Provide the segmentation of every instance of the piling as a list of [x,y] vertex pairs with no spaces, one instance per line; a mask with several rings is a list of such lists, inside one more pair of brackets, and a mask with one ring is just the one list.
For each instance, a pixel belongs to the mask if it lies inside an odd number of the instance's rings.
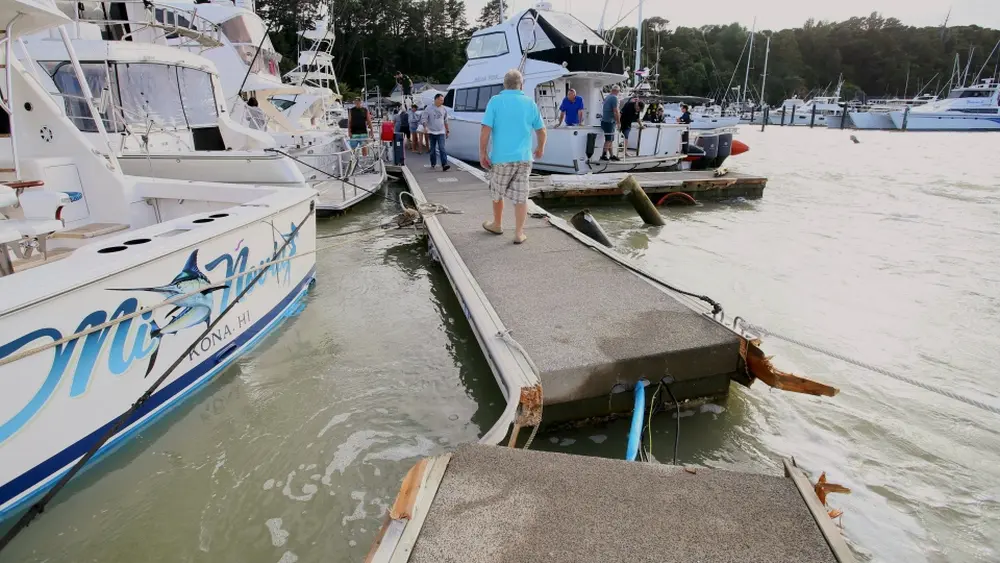
[[842,117],[840,125],[840,129],[843,130],[845,127],[845,123],[847,120],[849,116],[848,111],[848,107],[847,103],[844,103],[843,106],[844,108],[842,113]]
[[783,126],[785,125],[786,107],[787,106],[782,105],[781,114],[781,121],[780,125]]
[[789,125],[794,125],[794,122],[797,106],[792,106],[791,111],[790,119],[789,121]]
[[633,206],[639,215],[647,225],[660,226],[665,225],[665,222],[655,206],[633,175],[628,175],[622,181],[618,183],[618,186]]
[[573,215],[570,221],[573,227],[590,238],[603,245],[610,248],[612,245],[606,234],[587,208]]
[[751,110],[750,122],[753,123],[755,116],[755,106],[753,106],[752,105]]
[[910,106],[907,106],[904,110],[904,112],[901,129],[902,131],[906,131],[907,129],[908,121],[908,117],[910,110]]
[[813,128],[815,123],[816,113],[816,106],[817,105],[813,104],[811,110],[810,128]]
[[769,118],[769,114],[770,108],[764,108],[762,115],[761,132],[765,131],[765,127],[768,122]]

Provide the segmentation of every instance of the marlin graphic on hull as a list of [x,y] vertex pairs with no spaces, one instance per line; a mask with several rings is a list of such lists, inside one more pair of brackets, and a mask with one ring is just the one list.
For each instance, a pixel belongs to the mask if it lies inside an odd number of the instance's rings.
[[166,299],[170,299],[185,295],[187,296],[172,302],[173,307],[167,314],[166,324],[162,327],[154,320],[150,322],[151,328],[150,337],[155,340],[156,346],[151,355],[146,375],[148,377],[156,362],[160,341],[164,335],[175,334],[180,331],[203,323],[210,327],[213,301],[209,293],[229,287],[229,283],[213,287],[211,282],[198,266],[197,262],[198,250],[196,249],[189,256],[181,272],[168,284],[160,286],[120,289],[114,291],[144,291],[158,293]]

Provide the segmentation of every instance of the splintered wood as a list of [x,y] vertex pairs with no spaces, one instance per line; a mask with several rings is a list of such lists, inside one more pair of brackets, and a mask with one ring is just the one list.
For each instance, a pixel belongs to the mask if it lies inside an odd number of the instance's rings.
[[766,356],[760,348],[760,339],[748,340],[741,337],[740,352],[750,374],[755,378],[774,388],[794,392],[813,395],[832,397],[839,393],[839,389],[792,374],[779,370],[772,365],[770,357]]
[[835,519],[843,515],[843,511],[838,509],[830,508],[827,502],[827,494],[834,493],[851,494],[850,489],[841,485],[827,482],[826,474],[824,471],[819,478],[814,488],[816,494],[822,504],[829,509],[828,514],[831,519]]

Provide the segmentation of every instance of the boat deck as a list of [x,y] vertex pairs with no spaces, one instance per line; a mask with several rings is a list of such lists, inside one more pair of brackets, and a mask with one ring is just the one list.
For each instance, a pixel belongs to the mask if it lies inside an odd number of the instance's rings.
[[[513,207],[509,205],[504,217],[505,235],[497,236],[486,232],[481,225],[491,214],[491,198],[481,172],[459,162],[447,173],[430,170],[426,155],[410,155],[402,172],[416,200],[440,204],[460,213],[429,216],[426,222],[431,243],[452,284],[509,403],[516,402],[518,391],[542,383],[545,422],[582,419],[607,414],[611,390],[630,390],[642,377],[656,384],[668,374],[674,378],[672,389],[678,400],[725,396],[739,362],[739,338],[710,316],[623,265],[623,258],[602,248],[532,203],[526,229],[527,243],[513,245]],[[539,369],[537,377],[515,343],[502,336],[507,329]],[[620,393],[622,401],[619,410],[631,409],[631,393]]]
[[[762,197],[767,181],[764,177],[732,172],[719,176],[712,171],[670,171],[666,172],[641,172],[631,173],[655,204],[666,194],[678,192],[686,194],[699,201],[710,201],[737,198],[757,199]],[[622,199],[623,191],[616,185],[629,174],[625,173],[610,173],[597,175],[568,175],[536,176],[532,178],[531,198],[549,205],[567,204],[574,205],[586,205],[598,203],[611,203]]]
[[380,191],[386,179],[385,173],[371,173],[353,176],[349,181],[345,181],[334,179],[324,181],[311,185],[318,193],[317,213],[330,215],[343,213]]
[[451,454],[419,462],[408,475],[368,558],[369,563],[408,561],[412,563],[452,561],[467,563],[519,562],[523,563],[696,562],[849,563],[855,559],[803,473],[786,460],[785,477],[597,458],[484,445],[464,445]]

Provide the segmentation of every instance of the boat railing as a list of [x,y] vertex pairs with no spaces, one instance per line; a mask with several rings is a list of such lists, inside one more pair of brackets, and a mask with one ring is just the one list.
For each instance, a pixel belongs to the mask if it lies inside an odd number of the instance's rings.
[[[175,47],[199,47],[203,50],[223,46],[223,34],[220,26],[197,14],[197,8],[190,10],[143,0],[121,0],[115,4],[125,4],[127,13],[132,13],[130,8],[141,7],[146,18],[142,19],[82,18],[77,10],[78,2],[67,0],[55,0],[58,5],[70,9],[75,21],[98,25],[120,31],[115,37],[117,41],[134,40],[147,43],[169,44]],[[152,36],[147,38],[142,36],[142,32],[151,32]],[[183,39],[180,43],[168,43],[174,39]]]

